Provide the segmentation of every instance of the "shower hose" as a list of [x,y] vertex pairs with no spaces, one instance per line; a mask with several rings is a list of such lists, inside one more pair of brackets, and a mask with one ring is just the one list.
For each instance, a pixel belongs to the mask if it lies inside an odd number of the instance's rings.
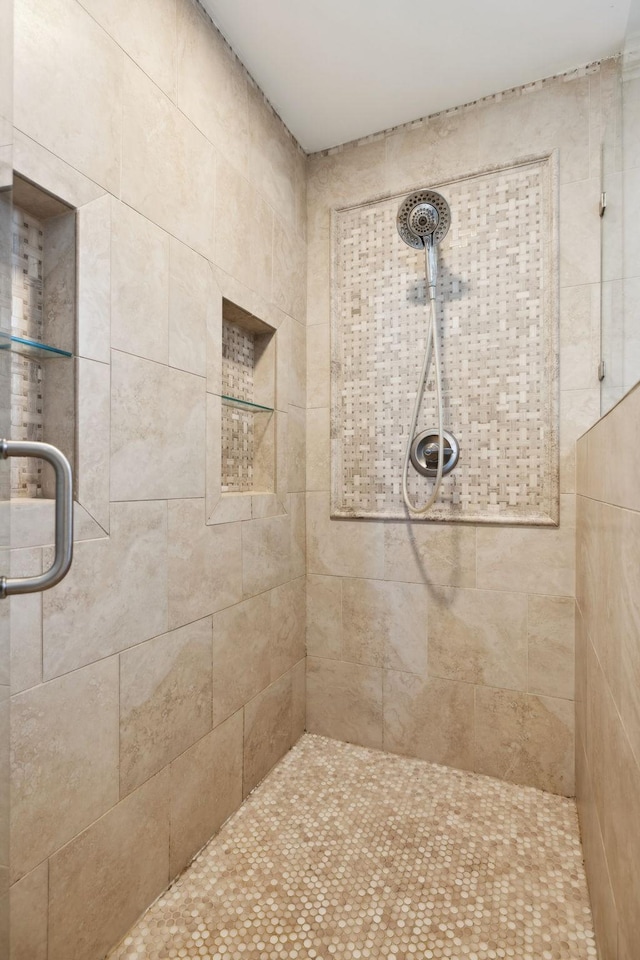
[[[413,514],[422,515],[427,513],[437,498],[442,480],[444,460],[443,410],[439,346],[437,333],[435,285],[436,277],[431,275],[428,247],[425,243],[425,264],[429,302],[429,316],[427,340],[422,370],[420,376],[404,458],[402,482],[402,491],[405,504]],[[412,503],[408,490],[408,474],[412,441],[415,435],[424,391],[428,380],[432,358],[434,362],[434,372],[438,425],[438,462],[434,486],[426,503],[422,506],[417,506]]]

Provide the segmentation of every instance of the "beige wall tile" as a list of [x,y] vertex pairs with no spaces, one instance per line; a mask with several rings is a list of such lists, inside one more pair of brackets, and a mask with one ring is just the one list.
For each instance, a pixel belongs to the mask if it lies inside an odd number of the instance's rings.
[[141,644],[120,655],[120,795],[124,796],[148,779],[212,728],[212,625],[209,617]]
[[[168,96],[175,100],[176,96],[176,0],[111,0],[106,4],[100,0],[81,0],[82,5]],[[191,5],[179,0],[179,7]],[[154,29],[149,28],[151,22]]]
[[292,319],[287,323],[288,337],[288,356],[287,361],[289,365],[288,402],[302,408],[306,406],[306,329],[297,321]]
[[431,591],[429,611],[429,669],[432,676],[522,691],[527,690],[527,598],[524,594],[442,587]]
[[76,423],[76,467],[75,478],[77,499],[87,511],[106,532],[110,528],[110,388],[110,365],[86,359],[77,359],[76,364],[76,382],[77,400]]
[[306,486],[305,441],[305,430],[306,414],[304,409],[289,404],[288,415],[287,448],[288,480],[288,492],[305,492]]
[[394,671],[384,671],[384,749],[391,751],[467,770],[474,769],[474,685],[433,678],[425,678]]
[[381,748],[383,743],[382,730],[382,668],[307,657],[307,728],[309,732],[370,747]]
[[171,763],[171,810],[170,871],[172,878],[184,869],[193,857],[239,806],[242,800],[243,714],[239,711],[187,750]]
[[111,500],[130,500],[201,497],[205,494],[204,452],[205,424],[205,380],[188,373],[115,351],[112,355],[111,466]]
[[[9,599],[10,617],[10,680],[12,695],[41,683],[42,678],[42,594],[36,593],[17,596]],[[42,573],[42,550],[35,548],[21,550],[12,550],[10,556],[11,576],[34,576]]]
[[476,528],[470,525],[403,523],[384,523],[385,556],[385,579],[468,587],[475,586],[476,578]]
[[111,346],[116,349],[165,364],[168,360],[169,318],[169,237],[166,232],[124,204],[113,205],[112,222],[111,293]]
[[213,615],[213,721],[214,727],[235,712],[267,686],[270,681],[271,631],[271,601],[268,594],[262,594]]
[[292,677],[290,671],[278,679],[247,704],[244,709],[244,733],[243,796],[247,796],[291,746],[293,729],[292,714]]
[[110,808],[118,799],[118,658],[111,658],[13,697],[12,708],[11,838],[12,875],[17,880]]
[[[211,256],[221,268],[266,298],[270,300],[273,257],[273,212],[255,188],[224,159],[218,158],[215,183],[216,195],[215,218],[216,226],[215,255]],[[240,210],[251,211],[251,243],[247,239],[247,223],[245,218],[238,215]]]
[[14,169],[27,179],[39,184],[49,192],[62,199],[73,207],[80,207],[102,197],[108,200],[104,187],[83,174],[75,167],[58,156],[35,139],[14,127],[13,140],[13,155]]
[[304,733],[306,729],[306,656],[294,666],[291,672],[292,684],[292,735],[291,742],[293,746]]
[[288,511],[290,519],[290,577],[295,578],[305,575],[306,569],[306,496],[303,492],[299,494],[289,494],[288,499]]
[[243,577],[243,588],[245,597],[260,593],[288,580],[290,576],[290,520],[288,516],[283,516],[254,520],[242,526]]
[[330,411],[326,408],[315,408],[306,410],[306,487],[308,491],[319,491],[328,492],[330,487]]
[[44,5],[33,0],[21,0],[15,6],[15,63],[29,66],[20,70],[14,93],[14,122],[20,130],[111,192],[118,194],[120,182],[120,149],[124,53],[75,0],[54,0]]
[[600,413],[600,390],[596,385],[587,389],[573,390],[562,390],[560,394],[560,489],[562,493],[572,493],[576,490],[575,477],[576,470],[575,453],[577,439],[596,422]]
[[271,615],[272,628],[271,633],[270,678],[273,682],[284,673],[292,669],[305,655],[305,578],[301,577],[281,585],[270,591]]
[[[209,262],[185,245],[171,237],[170,244],[169,311],[169,365],[200,376],[208,375],[208,336],[212,336],[216,322],[220,299]],[[211,340],[211,349],[222,349]]]
[[241,525],[232,523],[207,526],[204,499],[174,500],[168,502],[168,584],[169,626],[173,628],[198,619],[241,600],[242,594]]
[[560,207],[562,222],[562,228],[560,232],[560,281],[561,287],[600,282],[600,224],[597,205],[593,198],[599,198],[600,188],[599,178],[592,178],[564,184],[560,189]]
[[124,104],[122,134],[122,200],[152,221],[207,258],[214,259],[214,213],[216,153],[213,147],[200,132],[171,102],[137,66],[127,60],[124,71]]
[[574,696],[574,667],[575,601],[571,598],[529,596],[528,601],[527,631],[528,639],[528,691],[535,694],[572,700]]
[[307,652],[309,656],[338,660],[342,658],[342,578],[312,575],[307,576],[307,613],[306,634]]
[[576,603],[575,608],[575,662],[574,669],[575,683],[576,737],[576,749],[586,750],[586,718],[587,684],[586,649],[587,640],[586,629],[580,608]]
[[287,314],[303,323],[306,318],[306,246],[292,230],[290,224],[283,224],[280,219],[281,210],[276,208],[278,214],[274,219],[273,250],[273,280],[272,295],[274,303]]
[[309,158],[307,187],[309,209],[318,207],[330,208],[365,201],[385,192],[388,184],[385,138],[367,143],[356,144],[352,147],[328,156],[315,154]]
[[585,284],[560,289],[560,386],[562,390],[581,390],[597,386],[597,372],[600,350],[600,284]]
[[292,227],[297,226],[298,218],[296,188],[298,184],[298,172],[305,159],[260,90],[250,83],[248,89],[249,125],[249,175],[252,182],[285,223]]
[[406,671],[418,675],[425,675],[427,668],[427,595],[425,587],[417,584],[395,583],[371,580],[344,579],[342,594],[342,656],[345,660]]
[[370,578],[382,578],[384,566],[384,529],[383,524],[330,519],[328,493],[308,493],[307,498],[307,544],[309,573]]
[[167,628],[166,565],[167,537],[165,503],[112,504],[110,537],[76,544],[73,565],[68,575],[55,589],[43,594],[43,649],[45,678],[50,678],[164,632]]
[[77,310],[78,318],[77,341],[77,352],[80,357],[110,363],[111,273],[111,220],[112,198],[105,195],[80,207],[77,212]]
[[574,593],[574,571],[575,505],[573,495],[561,495],[560,528],[491,527],[486,525],[477,529],[477,584],[480,588],[569,596]]
[[306,335],[307,343],[307,409],[322,408],[329,408],[330,404],[330,329],[328,324],[320,324],[318,325],[308,326]]
[[127,931],[140,914],[169,883],[169,771],[165,770],[118,804],[103,817],[59,851],[50,861],[49,960],[90,960],[103,956]]
[[12,886],[10,893],[10,935],[11,947],[9,960],[47,960],[48,883],[48,862],[44,862]]
[[568,796],[574,795],[574,707],[572,702],[558,699],[535,697],[522,693],[477,686],[475,692],[476,756],[475,770],[492,776]]
[[476,171],[480,168],[479,144],[480,140],[480,126],[477,113],[469,111],[463,113],[443,114],[425,119],[414,127],[400,129],[386,138],[386,159],[390,188],[395,191],[409,191],[424,185],[431,185]]

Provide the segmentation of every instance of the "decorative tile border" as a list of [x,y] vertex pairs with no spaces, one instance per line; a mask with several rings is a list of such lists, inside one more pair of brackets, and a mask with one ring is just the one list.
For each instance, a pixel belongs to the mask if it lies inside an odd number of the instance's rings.
[[[453,224],[439,251],[438,324],[442,347],[445,425],[459,440],[462,454],[456,470],[444,480],[440,498],[428,519],[557,525],[559,500],[557,382],[558,378],[556,181],[555,158],[548,155],[434,186],[450,201]],[[402,459],[426,341],[427,312],[424,262],[420,253],[404,244],[395,229],[399,195],[335,211],[332,228],[332,422],[331,429],[332,517],[408,518],[401,494]],[[429,379],[418,427],[436,426],[433,381]],[[426,500],[430,482],[410,469],[409,489],[416,503]]]

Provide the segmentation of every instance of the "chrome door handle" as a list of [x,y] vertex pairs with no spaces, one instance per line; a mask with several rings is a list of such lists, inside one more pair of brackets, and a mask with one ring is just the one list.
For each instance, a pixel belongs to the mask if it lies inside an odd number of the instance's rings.
[[0,443],[0,456],[4,459],[11,457],[30,457],[47,460],[55,470],[55,553],[53,565],[45,572],[37,576],[17,578],[0,577],[0,600],[12,595],[43,591],[54,586],[64,578],[72,564],[73,546],[73,494],[71,465],[62,452],[52,445],[40,442],[14,441],[3,439]]

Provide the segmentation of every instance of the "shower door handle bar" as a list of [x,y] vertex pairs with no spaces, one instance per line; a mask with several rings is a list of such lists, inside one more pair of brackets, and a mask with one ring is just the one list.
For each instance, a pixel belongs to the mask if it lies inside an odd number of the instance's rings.
[[64,578],[71,566],[73,553],[73,492],[71,467],[68,460],[61,451],[52,445],[40,442],[14,441],[3,439],[0,443],[0,456],[4,459],[12,457],[30,457],[46,460],[55,470],[55,553],[53,563],[49,569],[38,576],[14,578],[0,576],[0,600],[12,595],[44,591],[54,586]]

